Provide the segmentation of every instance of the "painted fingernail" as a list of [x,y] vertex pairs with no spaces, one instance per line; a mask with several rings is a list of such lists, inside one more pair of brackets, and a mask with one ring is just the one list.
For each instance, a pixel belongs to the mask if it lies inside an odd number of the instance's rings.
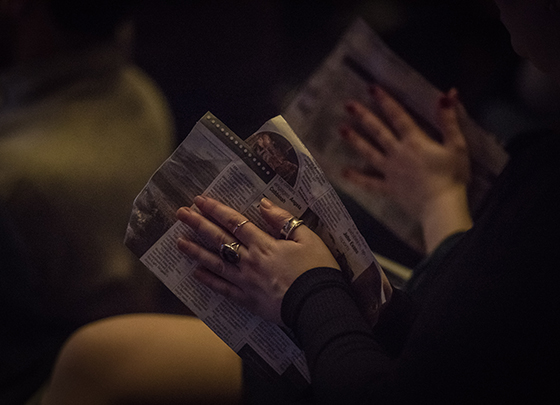
[[447,95],[445,95],[440,98],[439,103],[440,107],[446,109],[452,108],[454,103],[453,104],[453,100]]
[[350,129],[346,126],[344,125],[339,128],[339,132],[342,138],[345,139],[349,139],[350,135]]
[[459,93],[456,87],[449,89],[448,95],[456,101],[458,102],[459,100]]
[[454,108],[457,104],[458,102],[457,91],[456,89],[452,89],[446,94],[442,95],[439,101],[439,103],[440,107],[445,109]]
[[349,102],[345,104],[345,108],[347,112],[351,115],[356,115],[357,111],[355,104],[351,102]]
[[271,201],[266,198],[262,198],[260,202],[260,204],[263,208],[268,209],[272,207],[273,205]]

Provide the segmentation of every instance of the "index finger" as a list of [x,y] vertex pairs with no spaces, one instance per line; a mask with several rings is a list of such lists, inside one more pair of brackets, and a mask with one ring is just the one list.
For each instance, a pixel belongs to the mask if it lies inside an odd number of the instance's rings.
[[196,196],[194,202],[203,214],[212,218],[219,224],[226,229],[233,235],[235,230],[235,236],[243,245],[247,246],[274,238],[262,230],[237,211],[209,197],[203,196]]
[[387,122],[394,131],[397,132],[398,137],[402,139],[404,137],[419,130],[419,127],[415,121],[401,104],[382,88],[377,85],[373,85],[370,89],[371,94],[375,99],[383,114]]

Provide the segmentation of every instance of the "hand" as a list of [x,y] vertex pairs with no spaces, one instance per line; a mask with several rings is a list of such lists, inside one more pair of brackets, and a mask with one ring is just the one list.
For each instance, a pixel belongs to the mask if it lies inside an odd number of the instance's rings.
[[[276,239],[250,222],[234,229],[246,219],[243,215],[211,198],[198,196],[193,200],[203,215],[185,207],[178,209],[177,218],[188,225],[204,240],[211,246],[215,246],[215,251],[211,251],[192,241],[182,239],[178,240],[178,248],[201,265],[194,274],[197,279],[216,292],[243,306],[265,319],[281,324],[281,306],[284,295],[295,279],[308,270],[317,267],[329,267],[340,269],[338,264],[326,246],[318,236],[304,225],[298,226],[290,236],[290,240]],[[268,199],[263,199],[260,206],[261,214],[267,223],[280,235],[280,229],[292,217],[290,213],[274,205]],[[239,250],[240,261],[236,265],[223,261],[217,251],[222,244],[236,242],[242,243]]]
[[374,86],[371,93],[380,111],[380,117],[358,102],[351,101],[347,105],[347,109],[354,121],[354,125],[341,127],[341,134],[347,141],[365,160],[367,164],[374,171],[347,167],[344,174],[348,180],[361,187],[379,192],[394,200],[411,218],[421,223],[423,228],[426,247],[429,252],[444,238],[454,232],[472,227],[467,200],[467,186],[470,176],[470,166],[467,145],[458,123],[457,114],[458,101],[456,91],[452,90],[440,99],[438,110],[442,131],[442,143],[436,141],[426,134],[402,106],[379,86]]

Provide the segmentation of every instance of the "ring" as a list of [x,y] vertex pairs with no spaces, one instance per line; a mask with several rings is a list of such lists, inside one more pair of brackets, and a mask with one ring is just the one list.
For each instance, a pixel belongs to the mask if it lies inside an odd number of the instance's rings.
[[280,232],[282,236],[284,236],[286,240],[290,238],[289,237],[294,230],[298,227],[303,224],[303,220],[300,220],[295,217],[292,217],[284,224]]
[[235,235],[235,232],[241,227],[245,224],[249,222],[249,220],[245,220],[241,222],[236,225],[232,232],[233,235]]
[[220,246],[219,255],[223,260],[232,264],[236,264],[240,261],[240,257],[238,252],[240,245],[238,242],[234,242],[227,244],[223,244]]

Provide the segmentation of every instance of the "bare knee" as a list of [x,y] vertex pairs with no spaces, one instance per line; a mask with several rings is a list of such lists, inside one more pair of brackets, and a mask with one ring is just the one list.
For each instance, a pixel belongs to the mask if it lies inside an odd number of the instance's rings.
[[109,335],[102,333],[105,329],[103,324],[95,322],[80,329],[73,334],[67,341],[60,352],[51,376],[51,380],[43,399],[42,405],[79,403],[84,404],[111,404],[109,397],[111,390],[112,377],[115,373],[114,369],[120,366],[113,359],[112,353],[127,349],[118,340],[112,339]]
[[200,321],[189,317],[169,315],[128,315],[103,320],[81,328],[69,339],[61,352],[53,373],[51,383],[42,405],[79,403],[84,404],[153,403],[161,404],[186,402],[195,400],[199,403],[235,403],[241,399],[241,363],[238,357]]

